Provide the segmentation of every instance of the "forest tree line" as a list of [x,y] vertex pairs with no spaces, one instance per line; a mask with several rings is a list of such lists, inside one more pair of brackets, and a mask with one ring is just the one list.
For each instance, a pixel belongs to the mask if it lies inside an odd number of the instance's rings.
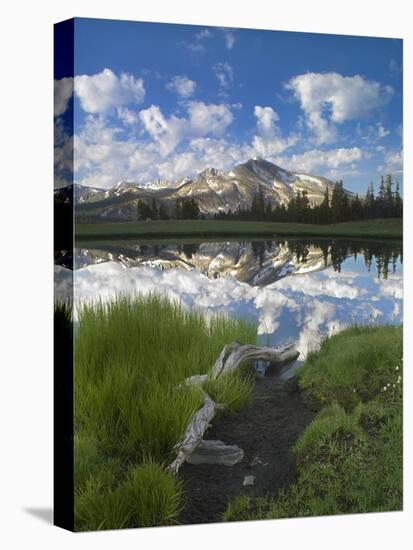
[[[253,200],[250,208],[241,207],[233,211],[215,213],[211,218],[221,220],[266,221],[298,223],[326,224],[377,218],[401,218],[403,213],[403,200],[400,193],[399,183],[394,181],[391,175],[381,178],[379,188],[376,194],[373,182],[369,185],[365,196],[361,197],[357,194],[353,195],[345,191],[342,181],[335,182],[332,192],[327,185],[322,202],[317,205],[311,205],[307,193],[303,191],[298,193],[289,201],[288,205],[275,204],[265,199],[264,193],[261,187]],[[198,219],[206,217],[200,213],[199,206],[194,198],[181,198],[176,200],[172,211],[154,199],[149,204],[142,200],[138,201],[137,214],[138,220],[179,219]]]

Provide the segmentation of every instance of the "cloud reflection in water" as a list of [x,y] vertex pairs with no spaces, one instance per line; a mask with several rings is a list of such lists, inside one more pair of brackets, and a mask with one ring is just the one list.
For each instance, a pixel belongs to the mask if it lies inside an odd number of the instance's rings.
[[[112,261],[87,265],[75,271],[75,303],[97,299],[108,300],[120,294],[132,295],[138,293],[161,292],[173,299],[179,299],[186,307],[198,307],[208,314],[221,313],[245,317],[257,322],[261,341],[273,345],[293,341],[304,356],[310,349],[315,349],[324,335],[331,334],[354,322],[363,323],[374,322],[381,323],[402,321],[402,268],[399,260],[395,262],[395,272],[386,273],[387,279],[378,278],[375,274],[367,270],[364,257],[352,257],[342,260],[339,272],[330,266],[323,270],[287,276],[267,286],[254,286],[236,279],[231,275],[218,278],[211,278],[196,269],[185,270],[175,267],[163,269],[155,265],[137,265],[129,267],[123,263]],[[56,265],[57,284],[63,294],[66,268]]]

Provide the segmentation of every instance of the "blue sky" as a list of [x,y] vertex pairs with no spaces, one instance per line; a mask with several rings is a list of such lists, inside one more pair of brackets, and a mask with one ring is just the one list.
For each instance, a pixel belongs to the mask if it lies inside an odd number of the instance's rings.
[[[66,139],[67,123],[74,109],[74,142],[75,180],[81,184],[109,188],[121,180],[135,181],[142,184],[158,179],[173,180],[193,175],[207,167],[230,170],[235,164],[256,156],[263,157],[288,169],[326,176],[334,180],[342,178],[347,188],[363,193],[370,180],[377,182],[380,174],[390,172],[402,183],[402,40],[270,31],[85,19],[75,19],[75,85],[69,74],[55,74],[57,128],[59,132],[58,148],[68,147]],[[57,168],[64,180],[65,167],[62,161]]]

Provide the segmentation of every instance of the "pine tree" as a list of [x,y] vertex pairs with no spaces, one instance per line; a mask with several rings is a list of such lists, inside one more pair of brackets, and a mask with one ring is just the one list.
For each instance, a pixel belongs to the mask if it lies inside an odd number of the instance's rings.
[[158,213],[158,218],[163,220],[168,219],[169,219],[169,215],[168,210],[164,204],[162,203],[161,202]]
[[271,202],[269,200],[265,208],[265,219],[269,221],[272,219],[273,213],[273,207]]
[[364,212],[363,205],[358,195],[359,194],[356,194],[351,203],[350,208],[350,216],[352,220],[359,220],[364,218]]
[[182,203],[181,199],[176,199],[175,204],[175,214],[174,212],[175,218],[176,220],[182,219]]
[[137,207],[137,216],[139,220],[145,220],[152,217],[152,209],[141,199],[139,199]]
[[367,190],[365,201],[366,218],[370,219],[375,217],[375,201],[374,186],[373,182],[371,182]]
[[393,192],[392,188],[393,184],[391,173],[386,176],[385,183],[384,206],[384,211],[385,217],[392,217],[393,215],[394,209]]
[[323,200],[320,206],[320,217],[319,222],[322,224],[326,224],[330,223],[330,209],[329,188],[327,184],[326,187]]
[[345,210],[348,209],[348,200],[344,197],[346,197],[343,186],[343,183],[340,179],[335,185],[332,193],[331,204],[331,222],[336,223],[340,222],[344,220],[347,213]]
[[403,202],[400,193],[400,188],[399,183],[397,180],[394,196],[394,213],[395,217],[400,217],[401,219],[403,212]]
[[155,199],[152,199],[151,208],[151,215],[150,217],[154,220],[158,219],[158,210],[157,203]]
[[265,202],[264,193],[262,188],[260,185],[259,189],[257,201],[257,212],[258,220],[263,220],[265,215]]
[[375,205],[376,215],[379,217],[384,217],[385,211],[385,197],[386,191],[385,187],[384,178],[385,177],[381,176],[378,195],[376,198]]

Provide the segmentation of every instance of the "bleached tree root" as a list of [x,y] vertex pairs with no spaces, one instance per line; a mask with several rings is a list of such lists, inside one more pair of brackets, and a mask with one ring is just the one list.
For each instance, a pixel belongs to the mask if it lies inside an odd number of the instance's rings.
[[[214,379],[232,373],[242,365],[249,364],[259,360],[266,361],[271,365],[280,367],[297,359],[299,353],[292,344],[277,348],[261,347],[250,345],[242,345],[237,342],[224,346],[217,360],[213,366],[210,375]],[[214,402],[204,391],[204,405],[194,414],[187,428],[182,441],[176,444],[177,454],[175,460],[167,467],[170,472],[177,474],[181,466],[201,443],[205,432],[209,426],[217,411],[224,409],[226,405]],[[184,385],[195,385],[202,386],[209,375],[196,375],[186,379]]]

